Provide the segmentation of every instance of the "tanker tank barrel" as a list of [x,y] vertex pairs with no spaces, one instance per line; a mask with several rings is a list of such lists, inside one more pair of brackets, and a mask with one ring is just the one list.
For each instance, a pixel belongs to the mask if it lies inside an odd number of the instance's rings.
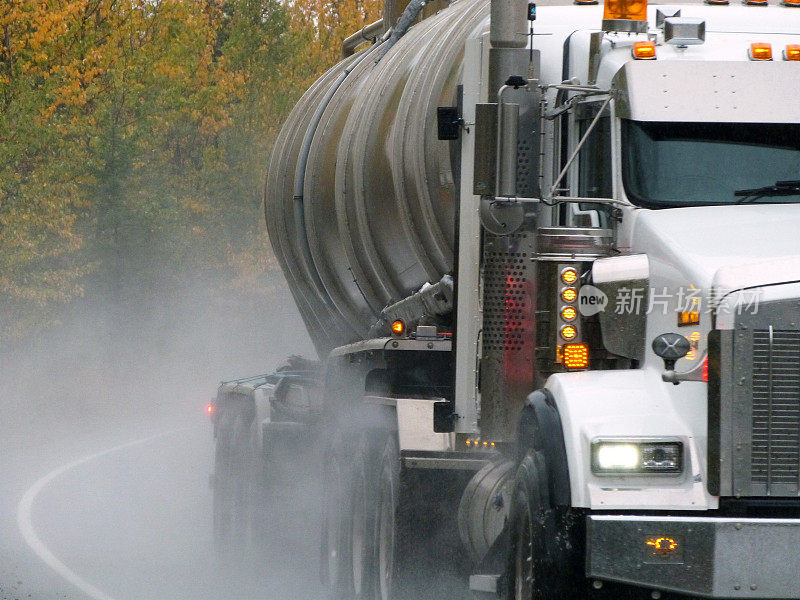
[[452,165],[459,144],[437,139],[436,116],[438,106],[458,106],[459,87],[462,83],[464,49],[468,38],[488,33],[490,4],[485,0],[457,0],[452,6],[418,19],[425,2],[412,0],[390,34],[387,20],[369,25],[343,43],[345,55],[362,43],[382,36],[371,48],[349,56],[323,76],[306,93],[290,115],[275,142],[265,190],[265,208],[270,239],[313,341],[322,356],[335,347],[368,338],[374,318],[381,310],[416,294],[426,282],[439,282],[454,269],[456,202],[458,197]]

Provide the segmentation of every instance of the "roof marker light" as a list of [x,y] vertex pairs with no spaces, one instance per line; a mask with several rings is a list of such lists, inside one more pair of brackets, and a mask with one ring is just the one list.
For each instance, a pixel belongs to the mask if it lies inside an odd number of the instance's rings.
[[743,4],[750,5],[767,6],[768,4],[767,0],[743,0]]
[[782,4],[783,6],[792,7],[800,7],[800,0],[783,0]]
[[621,31],[642,32],[647,30],[647,0],[605,0],[603,19],[603,30],[610,31]]
[[[793,44],[791,45],[787,45],[784,51],[784,60],[791,61],[800,61],[800,45]],[[797,5],[800,6],[800,0]]]
[[706,5],[729,5],[729,0],[704,0]]
[[750,59],[756,61],[772,61],[772,48],[770,43],[753,43],[750,45],[749,56]]
[[634,43],[632,49],[632,55],[634,59],[643,60],[652,60],[656,59],[655,43],[652,41],[639,41]]

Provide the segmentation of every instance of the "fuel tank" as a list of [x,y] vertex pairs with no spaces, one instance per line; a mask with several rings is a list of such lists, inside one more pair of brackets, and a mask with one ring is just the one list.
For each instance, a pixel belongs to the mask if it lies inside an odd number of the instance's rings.
[[456,0],[447,8],[413,26],[387,52],[384,41],[344,60],[317,80],[293,109],[274,144],[265,189],[265,213],[270,240],[302,317],[321,357],[335,347],[365,338],[384,307],[419,290],[427,282],[436,282],[453,269],[456,186],[454,174],[456,143],[437,139],[437,107],[457,105],[457,88],[462,79],[465,41],[488,30],[489,0]]

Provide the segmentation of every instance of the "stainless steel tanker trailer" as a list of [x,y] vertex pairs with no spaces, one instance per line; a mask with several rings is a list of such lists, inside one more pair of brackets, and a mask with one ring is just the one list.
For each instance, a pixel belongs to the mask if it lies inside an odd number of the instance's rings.
[[463,598],[463,590],[515,599],[678,594],[711,598],[799,598],[800,589],[800,0],[755,0],[649,7],[641,0],[540,7],[517,0],[455,0],[448,5],[387,5],[384,19],[344,40],[344,59],[321,77],[298,102],[275,142],[266,183],[265,208],[270,240],[320,361],[293,359],[273,374],[223,383],[215,401],[214,527],[220,552],[235,557],[269,533],[262,521],[277,489],[307,478],[319,482],[294,498],[318,509],[322,576],[332,599]]

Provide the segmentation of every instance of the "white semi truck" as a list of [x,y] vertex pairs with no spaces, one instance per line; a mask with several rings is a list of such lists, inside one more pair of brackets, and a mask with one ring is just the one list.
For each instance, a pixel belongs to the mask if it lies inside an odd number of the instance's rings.
[[344,60],[320,78],[296,105],[275,143],[265,191],[267,225],[273,247],[321,362],[295,360],[272,375],[223,383],[215,401],[214,527],[221,551],[236,556],[258,533],[274,488],[300,478],[298,468],[319,476],[321,570],[332,600],[459,597],[459,580],[476,594],[516,599],[685,595],[708,598],[800,598],[800,0],[708,0],[703,4],[649,6],[642,0],[577,0],[573,6],[538,7],[519,0],[456,0],[448,5],[413,0],[407,5],[386,4],[384,18],[344,41]]

